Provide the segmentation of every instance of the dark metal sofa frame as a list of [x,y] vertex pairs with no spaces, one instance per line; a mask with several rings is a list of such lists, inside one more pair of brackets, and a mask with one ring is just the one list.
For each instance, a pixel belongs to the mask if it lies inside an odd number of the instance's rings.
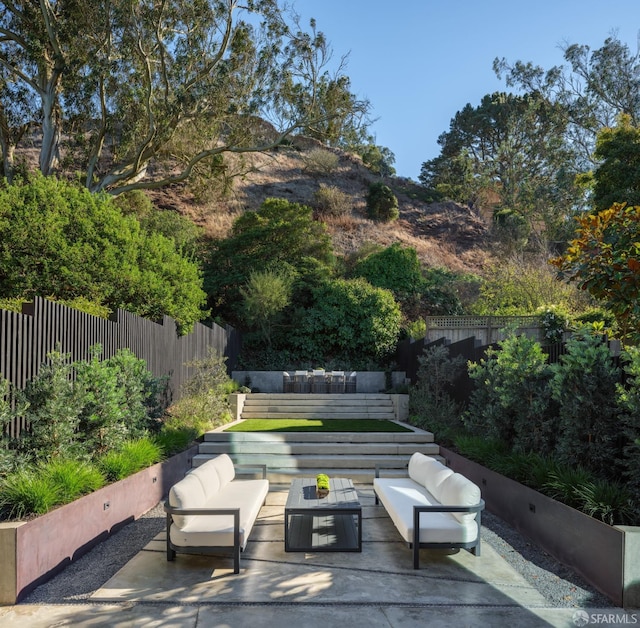
[[[413,550],[413,569],[419,569],[419,549],[465,549],[471,552],[475,556],[480,556],[480,549],[481,541],[480,537],[481,525],[481,512],[485,507],[485,503],[482,498],[478,504],[470,506],[459,506],[451,505],[449,506],[440,504],[434,505],[413,505],[413,537],[412,542],[407,543],[408,547]],[[475,520],[478,527],[478,534],[476,540],[469,542],[420,542],[420,515],[426,512],[445,512],[476,513]],[[380,469],[385,468],[400,469],[404,469],[405,466],[390,464],[378,464],[375,468],[375,477],[379,479]],[[378,496],[374,491],[376,505],[380,504]]]
[[[238,574],[240,570],[240,556],[241,552],[240,541],[240,509],[208,508],[194,508],[182,509],[171,507],[167,498],[164,507],[166,514],[166,545],[167,561],[175,560],[176,553],[190,554],[218,555],[231,553],[234,563],[234,574]],[[191,546],[185,547],[172,544],[170,538],[170,528],[172,521],[172,515],[181,515],[198,516],[203,515],[226,516],[233,515],[234,521],[233,546]],[[262,479],[267,479],[267,466],[254,464],[234,464],[234,470],[262,470]]]

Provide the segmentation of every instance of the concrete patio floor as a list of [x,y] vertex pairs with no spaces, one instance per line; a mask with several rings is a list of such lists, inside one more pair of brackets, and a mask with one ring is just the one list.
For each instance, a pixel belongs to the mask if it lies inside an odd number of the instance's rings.
[[[380,627],[510,626],[527,627],[584,625],[575,614],[583,611],[573,608],[550,608],[543,595],[531,585],[485,542],[478,558],[465,551],[455,553],[421,550],[421,569],[413,570],[411,553],[381,506],[375,506],[371,486],[358,486],[363,511],[363,553],[285,553],[283,524],[287,487],[272,487],[242,558],[240,575],[233,575],[231,558],[179,555],[173,563],[166,560],[163,531],[87,600],[76,604],[0,606],[0,625],[7,628],[15,626],[49,627],[54,626],[94,627],[155,626],[189,628],[290,626],[305,628],[342,626],[375,628]],[[622,609],[611,608],[600,611],[586,609],[590,615],[601,612],[621,616],[620,624],[609,620],[606,625],[629,624]]]

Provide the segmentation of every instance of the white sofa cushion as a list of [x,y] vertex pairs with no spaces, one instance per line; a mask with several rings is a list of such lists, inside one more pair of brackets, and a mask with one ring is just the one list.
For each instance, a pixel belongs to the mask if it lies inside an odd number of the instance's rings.
[[439,465],[441,466],[439,462],[433,458],[425,455],[419,452],[415,452],[411,457],[408,464],[408,474],[410,478],[420,485],[425,486],[428,475],[433,472],[434,465]]
[[[441,503],[445,505],[472,506],[476,505],[480,502],[481,496],[481,492],[479,487],[464,476],[458,473],[454,473],[445,479],[441,486]],[[464,523],[475,519],[477,513],[452,513],[459,522]]]
[[[218,493],[205,503],[200,503],[197,507],[201,508],[240,509],[240,546],[244,550],[255,520],[266,498],[269,488],[268,480],[263,479],[255,480],[236,480],[221,488]],[[185,525],[179,526],[175,520],[170,529],[170,540],[176,547],[233,547],[233,515],[194,515],[189,517]]]
[[[379,498],[402,537],[409,543],[413,543],[413,505],[438,505],[438,501],[424,488],[409,478],[374,478],[374,488]],[[450,513],[435,513],[422,513],[420,517],[420,542],[447,543],[468,543],[477,540],[478,528],[475,521],[461,523]]]
[[430,472],[427,476],[425,483],[425,487],[440,503],[441,501],[442,487],[446,479],[454,474],[453,470],[435,460],[431,468]]
[[[170,506],[180,509],[191,508],[201,508],[206,500],[203,484],[200,478],[193,473],[188,473],[185,477],[172,487],[169,492],[169,502]],[[194,516],[182,515],[172,515],[173,522],[180,528],[185,527]]]

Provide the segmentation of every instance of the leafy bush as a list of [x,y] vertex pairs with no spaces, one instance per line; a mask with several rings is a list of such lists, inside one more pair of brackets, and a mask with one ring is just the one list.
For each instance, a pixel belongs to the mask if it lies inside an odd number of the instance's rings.
[[368,214],[371,219],[384,222],[390,222],[399,218],[398,200],[390,188],[381,182],[377,182],[370,185],[368,193],[366,197],[367,209]]
[[205,358],[188,363],[187,366],[194,369],[194,375],[183,384],[180,399],[168,409],[167,416],[164,421],[164,429],[186,428],[200,435],[231,420],[231,414],[228,396],[234,390],[237,385],[228,375],[225,363],[227,359],[211,349]]
[[245,286],[239,289],[244,300],[243,305],[243,315],[250,327],[257,328],[262,338],[270,348],[273,329],[278,323],[284,309],[291,303],[294,278],[294,273],[288,273],[284,270],[274,270],[268,269],[263,271],[253,271],[249,277]]
[[463,435],[455,438],[455,447],[463,455],[494,471],[530,487],[546,495],[610,525],[627,524],[634,525],[639,514],[634,505],[632,493],[618,482],[597,478],[591,471],[580,466],[569,466],[560,464],[554,458],[530,452],[520,453],[511,451],[504,442],[486,439],[480,436]]
[[0,253],[0,266],[3,270],[0,297],[30,299],[43,294],[67,302],[82,297],[88,302],[110,309],[124,308],[139,315],[156,319],[165,314],[172,316],[184,330],[189,330],[193,323],[203,318],[202,307],[205,297],[198,265],[181,254],[174,241],[157,232],[145,231],[133,215],[124,216],[108,194],[91,194],[87,189],[50,177],[39,176],[26,183],[6,186],[0,190],[0,240],[4,243]]
[[154,438],[155,441],[167,457],[171,456],[186,450],[198,437],[201,434],[196,430],[183,425],[172,427],[167,423],[162,430]]
[[492,268],[480,286],[480,295],[470,307],[471,313],[482,315],[524,315],[538,313],[552,307],[561,312],[580,312],[590,305],[583,292],[578,290],[574,286],[558,281],[555,273],[544,260],[527,263],[511,260]]
[[543,451],[552,445],[556,431],[553,418],[555,414],[550,403],[549,383],[552,373],[539,343],[525,336],[512,333],[499,343],[499,350],[490,348],[486,354],[486,358],[469,365],[469,375],[477,383],[469,399],[468,410],[464,417],[464,424],[475,433],[485,434],[489,437],[503,441],[518,451]]
[[438,442],[444,443],[451,442],[462,426],[460,419],[460,406],[452,398],[450,394],[451,387],[464,368],[466,362],[461,355],[450,359],[448,350],[443,344],[431,347],[427,347],[419,358],[420,366],[417,375],[417,384],[410,389],[410,411],[412,415],[412,423],[422,428],[428,429],[436,434]]
[[352,201],[350,196],[334,186],[328,186],[321,184],[318,190],[314,193],[312,202],[314,207],[320,216],[341,216],[350,213],[352,209]]
[[296,274],[300,281],[304,282],[305,278],[324,274],[328,276],[335,263],[331,240],[325,225],[314,220],[311,208],[284,200],[271,198],[266,200],[257,211],[244,212],[234,223],[230,237],[214,242],[208,258],[206,273],[206,286],[211,305],[216,307],[216,313],[231,323],[242,327],[243,321],[242,315],[243,299],[241,290],[253,272],[261,272],[268,268],[278,270],[284,267]]
[[374,286],[391,290],[398,299],[420,292],[423,284],[421,265],[415,249],[411,247],[403,247],[397,242],[382,250],[374,252],[357,262],[353,270],[353,276],[362,277]]
[[24,390],[24,398],[28,407],[27,419],[30,425],[30,429],[19,443],[21,450],[38,460],[43,460],[56,457],[71,458],[79,456],[82,450],[79,435],[80,416],[82,402],[74,392],[71,376],[72,366],[68,355],[63,355],[58,350],[48,354],[46,363],[42,366],[38,375],[28,382]]
[[456,450],[466,457],[487,467],[493,469],[493,462],[509,454],[510,450],[504,442],[499,440],[467,434],[460,434],[455,438],[454,443]]
[[[21,397],[22,413],[31,427],[17,443],[19,451],[35,460],[58,458],[89,458],[117,446],[126,440],[158,429],[162,405],[161,394],[165,379],[154,377],[146,368],[146,364],[127,349],[118,351],[111,359],[99,362],[100,346],[91,347],[91,361],[70,362],[70,356],[56,351],[49,353],[47,362],[36,377],[28,382]],[[76,379],[71,378],[73,369],[76,373]]]
[[616,386],[620,378],[620,371],[612,362],[607,343],[601,338],[589,335],[579,335],[567,340],[566,353],[561,356],[561,362],[552,366],[553,377],[550,381],[551,395],[558,405],[558,422],[555,453],[560,461],[569,465],[584,465],[604,477],[615,478],[622,470],[619,463],[623,456],[618,438],[620,431],[619,414],[616,404]]
[[332,360],[358,361],[365,365],[367,361],[378,362],[387,358],[395,349],[400,330],[401,312],[391,293],[386,289],[372,287],[365,279],[337,280],[323,282],[311,289],[312,299],[308,307],[297,310],[294,315],[294,324],[289,333],[289,348],[297,353],[300,359],[325,364]]
[[640,347],[629,347],[623,352],[622,361],[624,372],[626,376],[624,386],[621,382],[616,385],[617,406],[621,409],[621,423],[626,442],[624,449],[624,466],[623,473],[628,485],[636,493],[636,498],[640,503],[640,475],[638,471],[640,467]]

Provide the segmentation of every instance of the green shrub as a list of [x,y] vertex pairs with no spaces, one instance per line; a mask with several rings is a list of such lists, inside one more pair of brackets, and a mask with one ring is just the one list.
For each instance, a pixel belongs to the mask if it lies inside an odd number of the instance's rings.
[[620,371],[612,362],[608,346],[601,338],[588,335],[576,335],[567,341],[565,354],[561,356],[561,362],[551,366],[553,374],[550,384],[552,396],[558,405],[558,423],[555,451],[558,460],[568,465],[584,465],[603,477],[615,478],[622,471],[621,464],[623,453],[619,439],[620,427],[619,409],[616,404],[616,385],[620,379]]
[[486,437],[466,434],[461,434],[455,438],[454,443],[456,450],[470,459],[491,469],[494,469],[494,461],[507,455],[511,451],[504,442],[494,439],[484,438]]
[[626,347],[622,355],[623,368],[626,376],[624,384],[617,383],[617,405],[622,410],[621,421],[625,443],[623,451],[624,455],[624,476],[630,489],[634,491],[638,502],[640,502],[640,446],[640,347]]
[[326,364],[333,360],[353,361],[359,360],[360,364],[380,362],[388,357],[395,349],[400,332],[401,312],[390,291],[374,287],[363,279],[343,280],[324,281],[311,289],[311,305],[296,310],[289,336],[289,349],[298,355],[299,359]]
[[145,230],[133,215],[124,216],[108,194],[93,194],[85,188],[51,177],[38,176],[27,182],[3,187],[0,191],[0,264],[4,277],[0,285],[0,298],[31,298],[44,294],[67,303],[79,297],[113,311],[123,308],[139,315],[155,319],[165,314],[173,317],[184,331],[188,331],[195,322],[203,318],[202,306],[206,297],[198,264],[182,254],[174,241],[159,233]]
[[165,428],[154,437],[155,441],[167,457],[184,451],[200,436],[200,432],[195,429],[185,426],[175,427],[165,426]]
[[518,451],[543,451],[552,445],[556,434],[553,408],[550,403],[549,383],[552,373],[540,344],[526,336],[512,333],[499,343],[499,349],[489,349],[486,353],[486,358],[469,365],[469,375],[476,383],[469,400],[469,407],[463,418],[465,425],[476,433],[486,434],[490,438],[501,440]]
[[28,406],[27,419],[31,428],[19,442],[20,449],[35,460],[44,460],[57,457],[74,458],[83,451],[79,441],[81,436],[79,431],[81,402],[74,391],[71,375],[72,367],[69,355],[64,355],[56,350],[48,354],[46,363],[42,366],[38,375],[28,382],[24,390],[24,398]]
[[180,399],[167,410],[167,416],[164,420],[164,429],[178,429],[185,428],[196,432],[198,436],[232,420],[228,396],[238,385],[229,378],[226,367],[226,358],[210,348],[206,357],[185,364],[193,370],[193,374],[183,385]]
[[450,359],[448,349],[442,345],[425,348],[422,355],[418,359],[420,365],[417,374],[417,384],[410,389],[410,409],[416,426],[435,432],[438,442],[450,443],[463,426],[460,420],[460,405],[453,400],[450,393],[451,387],[464,368],[466,362],[461,355]]
[[423,279],[421,265],[415,249],[411,247],[403,247],[399,243],[395,243],[380,251],[375,251],[355,264],[352,274],[357,277],[363,277],[374,286],[391,290],[397,298],[401,299],[410,295],[420,292],[423,285]]
[[368,193],[366,197],[367,211],[370,218],[377,221],[388,222],[395,220],[399,217],[398,200],[390,188],[381,182],[377,182],[370,185]]

